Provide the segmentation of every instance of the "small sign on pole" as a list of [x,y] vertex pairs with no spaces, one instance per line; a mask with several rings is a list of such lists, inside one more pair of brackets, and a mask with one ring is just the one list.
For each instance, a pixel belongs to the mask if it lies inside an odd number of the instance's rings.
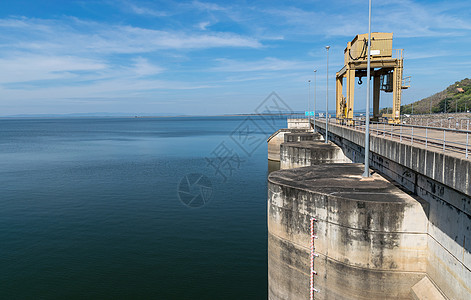
[[315,254],[314,240],[318,238],[314,233],[314,223],[318,221],[317,220],[316,218],[311,217],[310,220],[310,236],[311,238],[310,243],[311,241],[310,248],[310,300],[314,300],[314,292],[319,293],[319,289],[318,291],[314,286],[314,275],[318,275],[316,271],[314,269],[314,258],[319,256],[316,252]]

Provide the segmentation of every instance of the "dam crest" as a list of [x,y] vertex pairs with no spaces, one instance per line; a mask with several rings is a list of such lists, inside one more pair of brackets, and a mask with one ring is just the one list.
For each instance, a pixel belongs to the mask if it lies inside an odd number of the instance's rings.
[[364,134],[345,126],[329,124],[328,143],[325,143],[325,124],[317,121],[315,134],[307,120],[288,120],[288,128],[276,132],[268,141],[269,157],[277,159],[277,147],[280,171],[271,172],[268,179],[268,265],[269,299],[309,299],[310,287],[310,218],[316,218],[315,229],[316,235],[314,268],[317,273],[313,280],[316,290],[315,299],[471,299],[471,233],[469,179],[470,161],[419,147],[371,136],[370,164],[373,175],[363,179]]

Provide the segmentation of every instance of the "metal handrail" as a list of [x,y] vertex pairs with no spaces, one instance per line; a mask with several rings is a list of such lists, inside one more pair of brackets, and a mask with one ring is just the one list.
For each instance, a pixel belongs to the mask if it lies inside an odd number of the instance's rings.
[[[425,145],[426,150],[430,147],[441,148],[443,152],[450,151],[456,153],[464,153],[466,159],[471,157],[470,149],[471,147],[469,139],[471,126],[469,119],[467,125],[467,130],[423,126],[402,124],[390,124],[379,122],[370,122],[370,134],[378,136],[383,136],[383,138],[398,139],[400,143],[409,142],[414,146],[414,142],[419,145]],[[329,122],[339,126],[349,127],[362,132],[365,132],[365,120],[354,119],[353,125],[343,125],[338,123],[336,118],[329,118]],[[447,134],[452,134],[463,134],[466,142],[462,142],[447,140]],[[430,131],[435,132],[443,132],[443,138],[430,137]],[[414,134],[414,129],[425,129],[425,135],[418,133],[417,130]],[[317,118],[325,120],[325,116],[324,118]]]
[[370,124],[383,124],[391,126],[398,126],[409,127],[425,129],[439,130],[442,131],[442,130],[449,131],[455,133],[471,133],[471,130],[453,129],[441,127],[424,126],[420,125],[416,125],[400,124],[388,124],[381,122],[370,122]]
[[407,88],[411,87],[411,76],[406,76],[402,78],[402,86],[403,88]]
[[[462,113],[438,114],[434,114],[433,118],[427,117],[422,117],[431,115],[410,115],[409,117],[403,116],[401,119],[403,123],[406,122],[416,123],[420,126],[421,125],[430,126],[433,124],[439,125],[440,128],[454,128],[458,129],[466,128],[467,124],[471,119],[469,113],[463,112]],[[453,115],[450,118],[449,115]]]

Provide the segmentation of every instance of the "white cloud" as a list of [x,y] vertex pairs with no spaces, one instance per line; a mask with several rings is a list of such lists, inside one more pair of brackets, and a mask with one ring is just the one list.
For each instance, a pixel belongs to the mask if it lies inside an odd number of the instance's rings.
[[450,9],[449,2],[439,3],[425,3],[423,4],[408,0],[403,0],[396,3],[386,3],[378,5],[377,11],[373,16],[375,25],[382,30],[388,28],[392,29],[397,36],[406,37],[431,37],[435,36],[438,38],[445,36],[462,35],[464,31],[471,29],[471,24],[468,19],[463,18],[462,14]]
[[145,76],[154,75],[162,72],[164,69],[151,63],[149,63],[148,59],[141,57],[139,57],[134,59],[134,65],[132,71],[139,76]]
[[211,11],[224,11],[227,9],[217,4],[207,2],[193,1],[192,4],[195,8],[202,10]]
[[150,8],[138,6],[128,2],[126,2],[126,8],[128,8],[134,13],[140,15],[147,15],[157,17],[163,17],[168,16],[168,12],[154,10]]
[[28,88],[16,89],[11,89],[0,85],[0,89],[3,99],[10,99],[34,101],[42,101],[49,98],[51,101],[69,99],[92,99],[96,98],[109,99],[124,97],[135,97],[145,95],[151,95],[159,90],[192,90],[199,89],[214,88],[216,85],[192,84],[187,82],[136,78],[122,78],[118,77],[107,80],[99,80],[80,85],[74,84],[63,84],[56,86],[32,86]]
[[263,45],[256,39],[233,33],[216,32],[200,33],[177,31],[170,31],[149,29],[132,26],[112,25],[94,22],[89,22],[73,19],[72,24],[61,21],[29,19],[14,19],[0,20],[0,28],[9,34],[6,38],[6,42],[1,47],[12,49],[32,50],[48,52],[52,51],[78,53],[90,52],[99,53],[143,53],[169,49],[180,50],[203,49],[222,47],[236,47],[259,48]]
[[75,72],[85,73],[90,72],[95,72],[105,70],[108,66],[104,63],[96,60],[84,58],[68,56],[50,56],[30,55],[24,53],[14,56],[0,59],[0,64],[2,67],[2,72],[0,72],[0,84],[24,82],[42,80],[51,80],[69,78],[78,76]]
[[[459,9],[455,9],[447,2],[437,3],[420,3],[408,0],[402,0],[393,2],[387,1],[373,3],[372,12],[372,21],[373,31],[394,32],[396,36],[405,37],[427,37],[449,35],[462,35],[471,29],[471,21],[460,12],[471,9],[469,5]],[[342,9],[330,12],[315,5],[312,10],[305,10],[295,7],[289,7],[270,9],[265,9],[264,12],[275,17],[281,23],[286,25],[282,32],[287,31],[295,35],[299,32],[303,34],[309,32],[313,35],[340,36],[353,36],[367,31],[368,6],[363,3],[340,1]]]
[[207,28],[211,23],[207,21],[205,22],[200,22],[197,27],[202,30],[207,30]]
[[304,61],[283,60],[271,57],[268,57],[258,61],[240,61],[229,59],[216,59],[219,65],[211,69],[212,71],[225,72],[248,72],[271,71],[280,71],[289,70],[306,69],[308,64]]
[[406,60],[411,60],[428,59],[432,58],[448,56],[449,52],[442,50],[437,50],[439,51],[429,52],[408,51],[404,53],[404,56]]

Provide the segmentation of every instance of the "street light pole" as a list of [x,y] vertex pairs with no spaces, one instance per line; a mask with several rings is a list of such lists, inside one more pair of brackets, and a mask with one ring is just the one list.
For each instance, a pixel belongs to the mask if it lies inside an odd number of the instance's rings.
[[325,135],[325,143],[328,143],[328,68],[329,56],[329,52],[330,46],[326,46],[327,54],[327,64],[326,71],[327,69],[326,78],[326,118]]
[[310,130],[310,86],[311,80],[308,80],[308,91],[309,89],[308,94],[308,126]]
[[316,132],[315,121],[316,123],[316,78],[317,70],[314,70],[315,75],[314,82],[314,103],[313,112],[314,116],[313,121],[314,124],[313,125],[314,129],[313,127],[313,132]]
[[370,111],[370,64],[371,30],[371,0],[369,0],[369,7],[368,32],[367,63],[367,83],[366,106],[366,113],[365,144],[365,169],[362,177],[370,177],[369,168],[369,151],[370,147],[369,142],[369,127],[370,119],[369,121]]

